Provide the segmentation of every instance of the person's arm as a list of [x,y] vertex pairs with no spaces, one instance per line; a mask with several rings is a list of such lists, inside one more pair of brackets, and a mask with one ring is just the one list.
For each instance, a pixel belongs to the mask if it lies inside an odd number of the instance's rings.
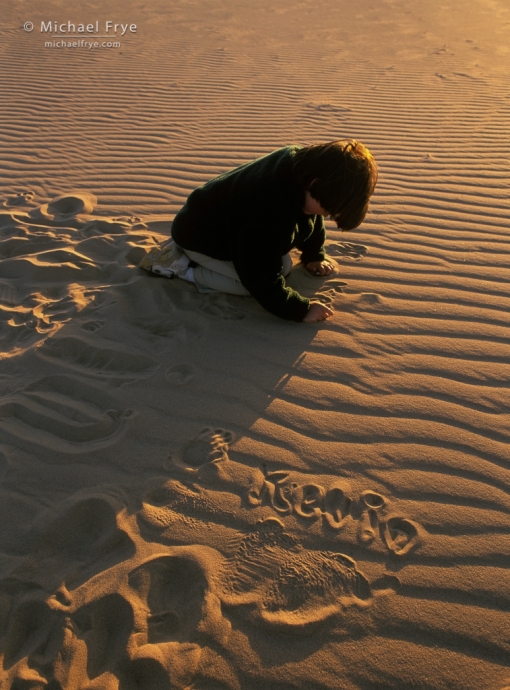
[[295,245],[301,252],[301,262],[305,265],[311,262],[322,261],[325,259],[325,246],[326,232],[323,215],[317,215],[315,216],[304,216],[302,220],[298,223],[298,230]]
[[234,265],[241,281],[253,298],[259,302],[261,306],[273,314],[281,318],[297,321],[303,321],[309,312],[310,300],[286,285],[284,277],[280,274],[282,261],[281,253],[267,250],[262,254],[254,254],[253,248],[251,251],[239,251],[234,261]]
[[[307,233],[308,228],[300,227],[300,234],[305,235],[305,239],[296,243],[297,248],[301,250],[301,261],[310,272],[317,276],[323,276],[330,275],[334,269],[334,265],[325,258],[325,250],[324,246],[326,235],[323,215],[317,215],[314,217],[307,218],[307,224],[313,224],[313,228],[310,234]],[[331,317],[334,313],[333,309],[316,300],[310,302],[309,309],[303,321],[307,323],[314,323],[325,320]]]

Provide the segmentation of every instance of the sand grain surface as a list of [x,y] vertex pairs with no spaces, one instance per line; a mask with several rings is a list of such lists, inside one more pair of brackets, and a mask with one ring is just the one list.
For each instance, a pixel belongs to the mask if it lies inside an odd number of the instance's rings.
[[[0,607],[1,688],[69,690],[503,690],[510,686],[509,309],[509,180],[510,167],[508,49],[510,10],[503,0],[384,1],[298,3],[215,0],[141,4],[82,2],[74,10],[51,0],[6,7],[0,26]],[[170,234],[171,220],[194,187],[213,176],[288,143],[356,137],[372,148],[381,170],[370,213],[360,230],[343,235],[328,223],[327,253],[336,263],[335,275],[318,280],[296,265],[288,281],[305,295],[316,295],[336,309],[334,318],[319,327],[277,320],[250,299],[199,294],[191,283],[149,277],[135,266],[144,253]],[[135,22],[118,49],[45,48],[40,22]]]

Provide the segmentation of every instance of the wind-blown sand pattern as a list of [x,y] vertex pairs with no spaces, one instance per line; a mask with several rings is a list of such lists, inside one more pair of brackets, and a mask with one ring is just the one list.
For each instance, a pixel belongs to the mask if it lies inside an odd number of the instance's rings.
[[[303,3],[153,2],[142,8],[117,2],[68,8],[47,0],[36,7],[17,2],[4,9],[0,30],[0,145],[0,688],[26,690],[507,690],[510,686],[510,420],[509,241],[510,109],[507,62],[510,10],[502,0],[413,3],[408,0]],[[288,143],[330,140],[356,137],[372,148],[381,170],[370,213],[360,230],[344,236],[328,222],[327,252],[337,266],[334,276],[318,280],[296,265],[288,282],[336,308],[334,318],[317,327],[285,322],[268,315],[252,299],[200,294],[187,282],[149,277],[136,267],[143,254],[169,235],[172,219],[192,189],[214,175]],[[39,22],[135,22],[138,32],[123,37],[118,50],[46,49]]]

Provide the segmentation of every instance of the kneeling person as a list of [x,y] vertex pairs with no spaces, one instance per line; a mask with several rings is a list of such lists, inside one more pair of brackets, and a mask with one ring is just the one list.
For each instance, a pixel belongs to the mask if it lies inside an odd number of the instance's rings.
[[313,275],[322,276],[330,275],[335,267],[326,259],[324,246],[326,235],[323,216],[331,216],[339,229],[350,230],[359,226],[365,217],[377,179],[377,166],[370,151],[356,140],[342,140],[306,147],[288,146],[220,175],[194,190],[173,221],[171,235],[177,247],[170,242],[167,250],[175,252],[175,258],[166,264],[167,268],[156,272],[170,274],[195,282],[201,292],[216,291],[239,295],[251,295],[267,310],[279,317],[296,321],[315,322],[329,318],[333,311],[320,302],[307,299],[285,284],[285,277],[293,266],[288,252],[295,247],[301,251],[301,261]]

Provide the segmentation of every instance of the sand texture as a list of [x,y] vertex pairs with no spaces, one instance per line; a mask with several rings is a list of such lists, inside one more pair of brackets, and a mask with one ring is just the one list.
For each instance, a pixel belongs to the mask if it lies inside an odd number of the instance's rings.
[[[62,4],[54,0],[16,0],[4,9],[0,25],[0,678],[1,690],[509,690],[510,684],[510,396],[509,261],[510,93],[508,76],[510,9],[506,0],[320,0],[292,5],[280,0],[193,0]],[[337,267],[333,275],[319,280],[296,264],[288,283],[334,307],[335,315],[321,326],[287,322],[270,315],[250,298],[199,293],[191,283],[148,276],[136,266],[143,254],[169,236],[173,218],[193,188],[211,177],[286,144],[328,141],[356,137],[372,149],[381,170],[370,213],[359,231],[342,234],[328,221],[327,251]],[[50,21],[137,23],[137,32],[122,37],[119,49],[45,49],[40,23]]]

